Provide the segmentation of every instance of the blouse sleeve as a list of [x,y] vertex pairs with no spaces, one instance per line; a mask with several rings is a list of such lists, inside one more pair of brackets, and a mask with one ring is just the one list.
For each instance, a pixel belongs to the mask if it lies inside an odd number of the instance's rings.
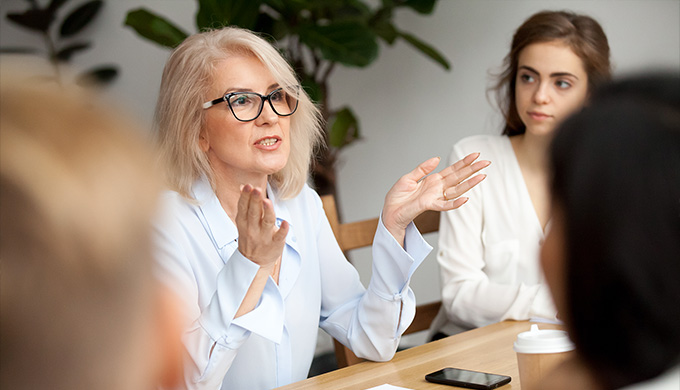
[[[535,316],[553,318],[555,313],[547,286],[543,284],[528,285],[523,283],[511,284],[502,284],[491,281],[485,271],[485,249],[482,237],[485,220],[482,191],[494,190],[487,185],[483,184],[471,190],[468,201],[462,208],[442,213],[440,227],[437,259],[440,266],[442,286],[442,299],[448,321],[467,328],[478,327],[508,319],[525,320]],[[466,152],[456,145],[450,158],[450,162],[456,161],[464,156]]]
[[[278,343],[283,321],[283,303],[274,282],[270,279],[266,284],[262,297],[254,310],[234,320],[235,315],[259,267],[247,259],[236,249],[216,277],[211,281],[203,275],[201,266],[196,264],[209,258],[209,251],[216,252],[214,247],[198,241],[188,233],[190,229],[171,214],[177,214],[170,211],[155,226],[155,234],[158,278],[183,298],[185,314],[185,329],[183,340],[186,351],[184,379],[186,389],[220,389],[225,376],[241,346],[253,332]],[[215,291],[210,300],[202,308],[199,303],[199,282],[215,286]]]
[[405,249],[401,247],[380,221],[374,239],[372,250],[373,258],[371,279],[367,289],[361,284],[357,271],[346,259],[340,249],[325,215],[321,213],[318,239],[319,257],[321,272],[322,299],[320,324],[321,328],[350,349],[359,357],[377,361],[386,361],[392,358],[397,348],[401,335],[411,323],[415,314],[415,297],[409,285],[411,275],[432,249],[412,223],[406,228]]

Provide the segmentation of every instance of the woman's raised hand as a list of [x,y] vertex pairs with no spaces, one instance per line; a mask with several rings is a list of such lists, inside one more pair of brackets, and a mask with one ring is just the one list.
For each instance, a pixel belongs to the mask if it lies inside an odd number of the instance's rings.
[[463,205],[469,198],[459,197],[481,182],[487,176],[482,174],[470,177],[491,163],[485,160],[476,161],[480,153],[473,153],[437,173],[430,174],[436,167],[440,161],[439,157],[432,158],[422,163],[415,169],[399,179],[386,195],[382,217],[385,227],[402,246],[406,227],[416,217],[426,210],[445,211],[455,209]]
[[285,243],[285,239],[289,229],[288,222],[282,221],[280,228],[275,227],[276,218],[272,201],[265,198],[263,191],[248,184],[242,188],[238,204],[238,209],[236,217],[236,225],[239,233],[238,248],[242,255],[264,268],[274,267],[277,260],[281,257]]

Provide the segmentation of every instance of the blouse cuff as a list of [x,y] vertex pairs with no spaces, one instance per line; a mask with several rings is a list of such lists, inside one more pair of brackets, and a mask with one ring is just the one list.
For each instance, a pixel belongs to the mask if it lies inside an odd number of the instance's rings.
[[271,279],[267,281],[262,295],[258,304],[254,310],[238,318],[234,318],[260,266],[245,258],[237,249],[220,272],[217,279],[217,290],[210,303],[200,318],[201,325],[212,339],[229,347],[232,343],[240,344],[248,335],[250,331],[277,343],[280,341],[283,330],[283,301],[276,285]]
[[279,344],[283,336],[284,316],[284,304],[283,299],[276,284],[270,276],[267,282],[258,305],[251,311],[235,319],[231,325],[237,325],[273,342]]
[[373,275],[369,286],[373,291],[380,292],[390,295],[404,291],[412,275],[433,248],[425,240],[412,222],[406,228],[403,248],[384,226],[381,215],[373,244]]

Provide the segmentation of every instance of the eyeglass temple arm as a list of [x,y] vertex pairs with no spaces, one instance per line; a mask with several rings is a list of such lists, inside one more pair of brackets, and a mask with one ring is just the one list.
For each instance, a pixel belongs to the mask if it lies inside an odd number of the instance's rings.
[[207,109],[211,107],[220,103],[224,102],[224,97],[220,97],[222,98],[215,99],[211,101],[207,102],[206,102],[202,105],[203,109]]

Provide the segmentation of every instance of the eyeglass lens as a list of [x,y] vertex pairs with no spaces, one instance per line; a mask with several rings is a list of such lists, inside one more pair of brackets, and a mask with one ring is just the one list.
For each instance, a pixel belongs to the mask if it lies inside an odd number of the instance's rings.
[[268,100],[275,113],[280,116],[286,116],[290,115],[296,110],[298,102],[296,96],[292,96],[282,89],[273,90],[268,96],[263,96],[256,93],[248,92],[242,92],[232,93],[228,98],[228,103],[232,111],[236,118],[242,121],[248,121],[253,120],[258,117],[262,110],[265,100]]

